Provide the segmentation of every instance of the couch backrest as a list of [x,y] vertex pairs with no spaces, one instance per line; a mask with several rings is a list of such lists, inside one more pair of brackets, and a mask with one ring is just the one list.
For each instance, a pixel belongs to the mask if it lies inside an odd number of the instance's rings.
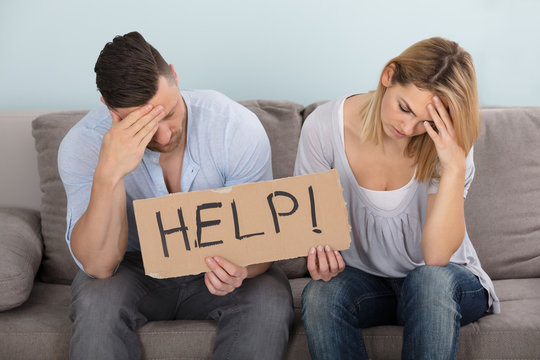
[[[514,108],[481,109],[482,126],[480,136],[475,146],[476,175],[465,203],[468,232],[481,260],[483,267],[493,279],[540,277],[540,139],[540,107],[518,107]],[[38,159],[42,196],[41,215],[45,249],[40,276],[42,281],[58,283],[70,283],[77,270],[64,241],[66,200],[63,186],[58,175],[56,159],[59,144],[64,135],[87,111],[46,114],[37,118],[32,123]],[[240,102],[258,116],[267,132],[271,143],[274,177],[279,178],[292,175],[297,146],[302,122],[321,102],[306,107],[287,101],[252,100]],[[305,261],[301,259],[279,262],[290,278],[305,275]]]
[[476,173],[465,203],[467,230],[481,261],[484,270],[494,279],[540,277],[540,107],[509,107],[505,108],[487,108],[481,110],[481,133],[475,145],[474,156]]
[[[35,139],[35,144],[38,155],[38,166],[42,196],[41,206],[42,228],[42,233],[44,241],[44,254],[39,276],[42,281],[56,283],[70,283],[78,270],[70,254],[64,239],[66,224],[66,198],[63,186],[57,170],[57,156],[59,144],[69,129],[85,115],[88,111],[76,111],[45,114],[36,118],[32,123],[32,133]],[[272,146],[273,173],[275,178],[292,176],[297,146],[303,118],[302,114],[303,106],[289,101],[279,101],[253,100],[240,102],[258,116],[268,134]],[[278,262],[289,277],[300,277],[306,274],[305,259],[295,259]]]

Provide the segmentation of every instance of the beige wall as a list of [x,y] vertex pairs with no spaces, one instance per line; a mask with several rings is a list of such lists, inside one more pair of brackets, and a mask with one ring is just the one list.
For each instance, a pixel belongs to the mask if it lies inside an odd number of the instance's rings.
[[40,206],[41,196],[39,185],[39,179],[37,165],[37,153],[35,149],[34,142],[31,132],[31,123],[34,118],[39,115],[51,111],[43,110],[0,110],[0,207],[13,206],[18,207],[29,208],[38,210]]

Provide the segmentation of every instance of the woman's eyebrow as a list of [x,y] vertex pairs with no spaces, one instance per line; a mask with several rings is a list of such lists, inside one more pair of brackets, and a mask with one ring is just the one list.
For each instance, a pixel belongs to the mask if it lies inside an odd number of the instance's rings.
[[399,97],[399,100],[405,103],[405,105],[410,112],[415,116],[416,116],[416,115],[407,102],[401,97]]

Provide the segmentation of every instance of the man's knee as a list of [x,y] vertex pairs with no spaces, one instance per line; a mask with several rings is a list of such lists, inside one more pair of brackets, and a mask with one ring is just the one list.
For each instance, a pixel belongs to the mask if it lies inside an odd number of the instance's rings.
[[274,321],[280,323],[291,323],[293,316],[293,309],[291,288],[288,280],[281,270],[274,265],[266,273],[262,274],[257,277],[249,280],[252,283],[248,285],[247,289],[240,295],[246,303],[245,306],[248,310],[253,309],[252,313],[264,318],[268,318],[268,321]]
[[117,282],[112,279],[95,279],[87,277],[85,280],[77,279],[83,283],[76,284],[77,288],[73,292],[70,312],[70,316],[73,322],[77,319],[84,319],[83,322],[115,322],[122,318],[126,320],[134,320],[134,316],[136,309],[133,299],[125,288],[117,286]]

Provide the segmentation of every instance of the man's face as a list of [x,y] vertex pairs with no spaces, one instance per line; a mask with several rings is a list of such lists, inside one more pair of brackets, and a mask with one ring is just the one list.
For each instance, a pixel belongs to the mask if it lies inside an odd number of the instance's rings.
[[[176,82],[173,83],[162,76],[159,77],[158,89],[154,97],[147,103],[156,106],[160,105],[164,107],[165,117],[160,121],[158,129],[147,147],[151,150],[163,153],[170,152],[178,148],[179,145],[183,143],[185,134],[185,129],[187,117],[185,104],[178,88]],[[129,108],[119,108],[114,110],[122,119],[140,107],[131,107]]]

